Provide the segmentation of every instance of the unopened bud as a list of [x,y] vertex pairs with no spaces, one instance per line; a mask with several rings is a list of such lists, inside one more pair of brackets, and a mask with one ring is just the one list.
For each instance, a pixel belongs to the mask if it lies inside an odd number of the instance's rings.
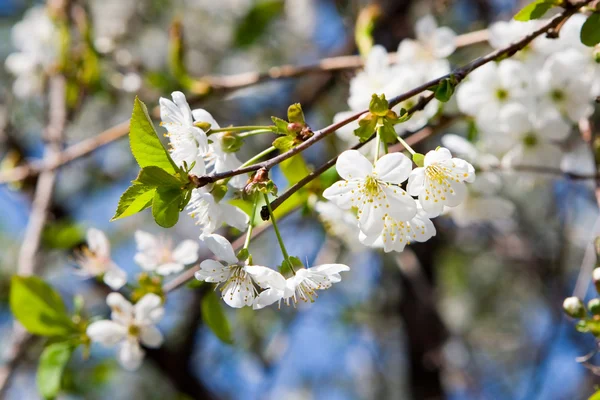
[[224,152],[231,153],[237,152],[241,148],[243,144],[243,139],[239,137],[236,133],[232,132],[227,132],[222,135],[221,139],[222,149]]
[[301,123],[297,122],[290,122],[287,126],[287,128],[288,132],[293,133],[298,133],[303,129],[305,125]]
[[575,297],[569,297],[564,300],[563,305],[563,309],[566,314],[573,318],[581,318],[585,317],[586,312],[583,303],[579,298]]
[[197,121],[199,122],[195,122],[194,125],[195,126],[201,129],[206,132],[208,132],[211,128],[211,124],[207,122],[201,121]]
[[307,140],[314,135],[313,131],[307,126],[305,126],[300,133],[299,136],[302,141],[306,141]]
[[600,315],[600,298],[596,298],[589,301],[587,307],[588,305],[588,309],[592,315]]

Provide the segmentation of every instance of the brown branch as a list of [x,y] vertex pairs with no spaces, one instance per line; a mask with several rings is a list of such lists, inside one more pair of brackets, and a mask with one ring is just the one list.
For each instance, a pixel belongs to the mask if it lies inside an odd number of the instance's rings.
[[110,128],[96,136],[82,141],[67,148],[56,156],[50,159],[45,158],[41,160],[29,163],[4,172],[0,174],[0,184],[19,181],[39,174],[45,171],[50,171],[58,168],[77,159],[87,155],[99,148],[127,135],[129,131],[129,121],[126,121]]

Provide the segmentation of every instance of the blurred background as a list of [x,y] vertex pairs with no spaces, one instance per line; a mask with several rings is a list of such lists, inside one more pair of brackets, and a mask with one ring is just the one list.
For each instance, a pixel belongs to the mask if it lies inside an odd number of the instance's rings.
[[[593,337],[578,334],[561,312],[562,300],[571,295],[582,266],[585,248],[593,237],[598,212],[592,183],[545,176],[525,184],[508,175],[500,195],[514,203],[514,216],[500,221],[467,223],[448,216],[436,219],[437,236],[423,244],[414,244],[401,253],[384,254],[328,236],[315,213],[308,209],[293,212],[280,223],[289,251],[310,265],[335,260],[351,266],[341,283],[322,293],[316,304],[300,304],[297,308],[227,309],[235,344],[223,344],[203,324],[200,305],[203,289],[183,288],[170,294],[166,316],[159,326],[168,339],[162,349],[149,351],[142,368],[133,374],[118,367],[113,351],[94,346],[90,361],[75,354],[65,376],[66,399],[584,399],[592,393],[597,378],[574,360],[594,348]],[[347,110],[348,82],[355,72],[351,70],[267,82],[237,90],[215,90],[208,94],[177,77],[176,46],[185,39],[185,67],[191,76],[221,75],[266,70],[273,65],[310,63],[324,57],[355,54],[354,29],[358,14],[372,2],[324,0],[257,1],[253,0],[80,0],[80,57],[66,60],[79,82],[66,90],[71,100],[63,144],[79,143],[129,119],[136,93],[153,110],[160,96],[169,97],[173,90],[186,90],[193,107],[205,108],[222,124],[270,124],[270,115],[284,116],[289,103],[301,102],[311,128],[329,125],[337,112]],[[73,249],[83,242],[87,227],[103,229],[112,241],[114,260],[132,276],[141,270],[134,264],[135,244],[133,234],[137,228],[182,239],[196,239],[200,231],[184,213],[174,229],[164,231],[155,224],[148,211],[111,223],[119,197],[139,171],[124,137],[60,168],[37,258],[36,271],[59,289],[67,301],[81,293],[91,313],[105,313],[105,288],[74,273]],[[373,31],[374,41],[394,52],[401,39],[413,35],[414,22],[425,13],[433,13],[440,25],[451,26],[458,34],[486,28],[493,21],[509,19],[520,5],[512,0],[374,0],[382,11]],[[0,158],[4,172],[24,161],[43,158],[45,127],[48,123],[48,99],[43,90],[15,80],[15,73],[0,69]],[[37,176],[0,186],[0,351],[10,351],[13,320],[7,303],[9,279],[15,271],[30,214]],[[28,9],[44,4],[32,1],[0,0],[0,56],[4,61],[43,26],[34,22],[19,36],[12,29]],[[35,370],[42,344],[34,340],[16,366],[5,399],[36,399]],[[256,264],[277,265],[282,261],[273,233],[269,231],[252,243]],[[345,146],[332,137],[304,153],[308,165],[318,165]],[[450,59],[456,66],[490,50],[485,43],[458,50]],[[262,135],[244,145],[239,158],[243,160],[269,146],[272,138]],[[470,126],[463,122],[450,125],[445,132],[466,134]],[[288,183],[277,168],[273,176],[281,191]],[[422,145],[426,151],[440,143],[436,135]]]

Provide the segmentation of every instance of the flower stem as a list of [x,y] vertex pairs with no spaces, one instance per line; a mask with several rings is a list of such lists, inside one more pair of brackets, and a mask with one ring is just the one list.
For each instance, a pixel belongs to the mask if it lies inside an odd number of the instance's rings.
[[253,207],[249,222],[243,249],[248,249],[250,244],[253,229],[258,202],[258,197],[259,196],[255,195]]
[[264,129],[260,129],[256,130],[253,130],[245,132],[240,133],[237,137],[244,138],[257,135],[269,133],[273,133],[273,131],[272,130]]
[[377,128],[376,140],[375,145],[376,146],[375,151],[375,155],[374,159],[375,163],[379,158],[380,156],[381,140],[381,136],[380,132],[382,128],[381,126]]
[[248,160],[239,167],[240,168],[246,167],[252,165],[265,156],[276,150],[275,146],[271,146],[255,156]]
[[209,134],[221,132],[240,132],[244,131],[263,130],[267,130],[272,133],[272,126],[236,126],[234,127],[229,127],[213,129],[210,129]]
[[281,249],[283,257],[284,257],[284,261],[288,261],[289,257],[289,255],[285,247],[284,243],[277,225],[275,217],[271,207],[269,199],[267,194],[265,192],[264,197],[266,204],[266,206],[269,212],[270,218],[272,222],[273,227]]
[[411,154],[412,155],[416,154],[416,153],[412,148],[402,137],[398,135],[397,138],[399,142],[403,145],[405,149],[409,151]]

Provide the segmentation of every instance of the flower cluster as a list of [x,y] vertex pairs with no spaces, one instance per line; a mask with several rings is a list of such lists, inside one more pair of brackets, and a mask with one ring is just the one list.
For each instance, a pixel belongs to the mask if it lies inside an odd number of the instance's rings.
[[[447,207],[457,207],[466,197],[466,182],[473,182],[475,178],[474,168],[467,161],[453,157],[447,148],[439,148],[427,153],[424,158],[423,166],[412,169],[412,160],[400,153],[387,154],[372,163],[357,150],[344,151],[338,158],[336,165],[338,173],[342,179],[324,191],[323,196],[344,210],[355,209],[360,241],[368,246],[383,247],[384,251],[402,251],[406,245],[413,241],[423,242],[435,235],[435,228],[430,219],[439,215]],[[400,187],[408,179],[407,192]],[[418,197],[416,201],[412,196]]]

